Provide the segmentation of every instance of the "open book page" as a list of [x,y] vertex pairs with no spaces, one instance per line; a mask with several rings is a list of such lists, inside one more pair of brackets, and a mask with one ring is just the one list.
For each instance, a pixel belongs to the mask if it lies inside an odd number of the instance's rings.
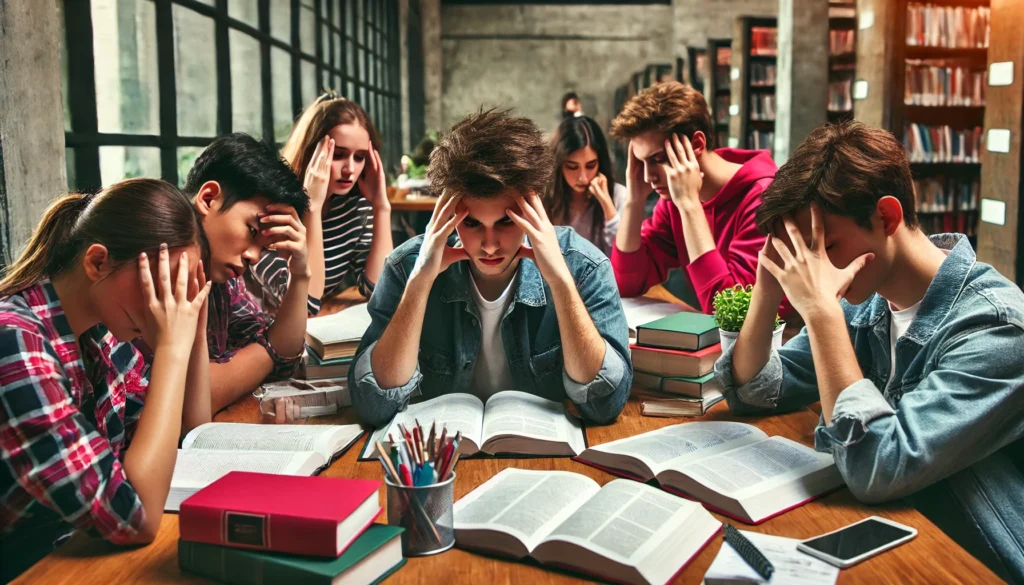
[[502,391],[491,396],[485,406],[484,415],[483,442],[487,442],[493,437],[503,435],[514,435],[546,441],[569,444],[576,455],[585,450],[585,442],[582,427],[579,421],[567,415],[562,404],[527,393],[515,391]]
[[583,455],[583,459],[614,469],[622,469],[621,456],[633,458],[642,465],[626,469],[646,481],[667,469],[677,469],[689,462],[707,457],[767,438],[765,433],[753,426],[741,423],[727,422],[691,422],[667,427],[632,437],[611,442],[588,449]]
[[441,432],[442,425],[447,425],[448,436],[454,437],[457,432],[461,432],[463,439],[459,451],[464,455],[473,455],[481,444],[484,404],[480,399],[470,394],[459,393],[444,395],[421,403],[408,405],[406,409],[396,414],[390,423],[374,432],[367,444],[363,457],[373,457],[375,452],[374,441],[379,440],[383,443],[387,442],[389,432],[397,442],[402,438],[398,425],[401,424],[411,431],[417,418],[425,429],[429,429],[432,422],[437,422],[437,433]]
[[[559,540],[570,542],[624,565],[638,566],[669,539],[687,530],[695,530],[697,526],[688,526],[686,521],[694,512],[707,516],[699,504],[680,498],[647,485],[628,480],[614,480],[606,485],[551,532],[544,542]],[[702,533],[700,542],[693,543],[694,548],[701,546],[711,534]],[[689,551],[675,550],[678,556]],[[716,521],[712,530],[717,530],[718,525]]]
[[231,471],[244,471],[273,474],[310,476],[327,461],[318,453],[311,451],[286,452],[282,451],[228,451],[209,449],[187,449],[178,451],[171,482],[171,491],[164,509],[176,511],[183,500],[196,491],[210,484]]
[[454,504],[454,521],[456,530],[492,530],[512,535],[524,545],[526,551],[530,551],[553,529],[560,524],[599,490],[598,484],[586,476],[569,472],[553,471],[534,471],[510,468],[503,471]]
[[358,340],[363,336],[371,323],[367,302],[346,308],[339,312],[328,316],[311,318],[307,320],[306,333],[324,344]]
[[645,297],[638,297],[634,298],[622,298],[621,302],[628,326],[630,337],[635,338],[637,334],[637,327],[664,317],[687,310],[686,306]]
[[[784,583],[788,585],[832,585],[837,581],[840,569],[797,550],[797,545],[800,540],[746,531],[740,531],[772,564],[775,570],[772,576],[771,583]],[[732,547],[729,543],[725,542],[703,578],[708,585],[741,582],[759,583],[764,581],[755,571]]]
[[189,432],[182,444],[182,449],[206,449],[252,451],[316,451],[326,460],[330,460],[334,453],[354,441],[363,432],[358,425],[273,425],[234,423],[205,423]]

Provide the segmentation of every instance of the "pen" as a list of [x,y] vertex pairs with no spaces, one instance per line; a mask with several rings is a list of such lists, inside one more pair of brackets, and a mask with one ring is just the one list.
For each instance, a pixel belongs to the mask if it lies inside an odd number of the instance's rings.
[[436,422],[433,422],[428,436],[427,446],[429,458],[430,460],[434,460],[436,456],[436,449],[435,445],[436,433]]
[[734,527],[730,524],[724,523],[723,527],[725,539],[743,560],[761,576],[765,581],[770,580],[774,570],[774,568],[770,561],[745,537]]

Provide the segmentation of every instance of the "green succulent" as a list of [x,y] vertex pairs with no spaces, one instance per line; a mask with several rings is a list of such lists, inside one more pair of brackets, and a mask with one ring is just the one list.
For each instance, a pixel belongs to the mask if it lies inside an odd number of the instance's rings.
[[[713,316],[720,329],[729,332],[738,332],[742,326],[748,311],[752,294],[753,285],[742,286],[738,284],[732,287],[721,290],[713,297]],[[776,329],[781,323],[780,317],[776,314],[775,325]]]

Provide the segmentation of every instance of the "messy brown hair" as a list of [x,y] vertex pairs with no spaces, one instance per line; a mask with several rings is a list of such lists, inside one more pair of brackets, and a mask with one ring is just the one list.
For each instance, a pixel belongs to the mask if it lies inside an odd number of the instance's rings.
[[673,81],[658,84],[641,92],[627,101],[619,114],[612,122],[611,137],[620,140],[627,140],[652,130],[664,132],[670,134],[678,133],[691,139],[698,130],[706,136],[708,150],[714,148],[714,135],[710,111],[703,95],[692,87]]
[[777,172],[773,182],[762,194],[762,202],[757,211],[756,221],[762,232],[766,233],[772,230],[780,219],[809,207],[811,203],[817,203],[824,212],[852,218],[860,227],[871,229],[871,218],[881,197],[894,196],[902,205],[904,223],[913,229],[918,226],[912,177],[903,145],[890,132],[853,121],[818,127],[806,138]]
[[474,198],[491,198],[512,189],[523,195],[530,193],[542,194],[551,172],[552,156],[537,127],[529,118],[512,116],[509,112],[492,109],[467,116],[442,136],[431,153],[427,176],[432,191],[438,196],[444,191]]
[[318,144],[335,126],[354,123],[363,127],[369,135],[372,146],[379,151],[382,146],[380,135],[365,110],[356,103],[328,91],[306,108],[295,123],[292,130],[281,151],[281,155],[301,180],[304,176],[305,171],[311,161]]

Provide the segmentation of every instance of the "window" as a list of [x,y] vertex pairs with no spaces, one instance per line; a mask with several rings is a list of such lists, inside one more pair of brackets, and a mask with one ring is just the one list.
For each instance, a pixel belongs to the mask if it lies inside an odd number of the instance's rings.
[[242,131],[279,146],[288,136],[294,117],[323,90],[329,88],[363,105],[382,134],[385,144],[382,156],[389,168],[396,166],[402,150],[399,78],[398,0],[72,0],[56,0],[63,19],[62,75],[65,109],[66,159],[70,189],[92,190],[128,177],[151,176],[181,185],[198,154],[218,135]]

